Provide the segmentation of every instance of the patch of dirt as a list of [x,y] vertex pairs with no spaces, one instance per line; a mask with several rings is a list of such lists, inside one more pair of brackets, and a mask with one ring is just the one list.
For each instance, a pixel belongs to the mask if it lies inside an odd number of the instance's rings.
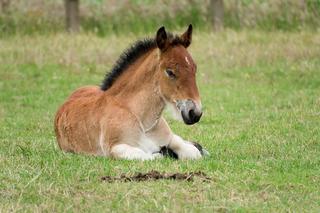
[[164,180],[162,179],[169,180],[174,180],[189,181],[193,181],[196,176],[200,178],[203,182],[209,181],[212,179],[209,177],[204,173],[200,171],[196,172],[182,173],[161,173],[158,171],[152,170],[152,171],[145,173],[138,173],[132,176],[128,176],[125,174],[121,174],[121,176],[119,177],[106,176],[102,177],[101,178],[102,181],[105,181],[110,183],[118,181],[121,182],[136,182],[147,181]]

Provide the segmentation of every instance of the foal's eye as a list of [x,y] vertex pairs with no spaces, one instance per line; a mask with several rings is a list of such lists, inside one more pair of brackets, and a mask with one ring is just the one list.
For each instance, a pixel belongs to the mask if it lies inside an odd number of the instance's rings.
[[172,70],[168,69],[165,70],[167,71],[165,71],[168,77],[172,79],[175,79],[176,77],[176,76]]

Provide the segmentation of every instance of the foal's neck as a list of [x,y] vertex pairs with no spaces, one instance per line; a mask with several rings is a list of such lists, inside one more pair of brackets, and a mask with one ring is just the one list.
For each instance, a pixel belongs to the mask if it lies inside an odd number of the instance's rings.
[[156,49],[151,50],[140,58],[134,63],[116,80],[114,84],[109,90],[109,94],[116,98],[126,106],[127,106],[131,113],[133,113],[137,118],[142,126],[143,130],[146,131],[153,127],[157,122],[160,117],[165,106],[165,102],[161,96],[157,78],[158,74],[159,64],[158,53]]

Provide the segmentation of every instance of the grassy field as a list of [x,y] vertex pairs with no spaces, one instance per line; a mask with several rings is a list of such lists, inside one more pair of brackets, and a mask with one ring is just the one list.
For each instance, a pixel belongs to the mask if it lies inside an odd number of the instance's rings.
[[[71,92],[78,87],[90,84],[99,84],[118,56],[127,45],[143,35],[137,35],[98,37],[92,34],[73,36],[65,34],[9,37],[0,41],[0,212],[14,211],[56,211],[95,212],[99,211],[130,212],[196,212],[229,211],[320,212],[320,34],[305,32],[294,33],[274,32],[270,33],[253,31],[241,32],[227,31],[216,34],[195,31],[190,51],[198,65],[198,82],[204,107],[204,117],[198,125],[188,126],[168,118],[173,131],[185,138],[199,142],[210,151],[211,156],[198,161],[177,161],[166,159],[146,162],[128,161],[118,161],[97,157],[92,157],[63,153],[57,148],[53,128],[53,117],[58,107]],[[107,175],[134,174],[138,172],[146,172],[154,169],[164,172],[174,172],[203,171],[212,178],[212,182],[204,182],[196,178],[194,182],[170,181],[161,181],[134,183],[108,183],[99,181],[101,177]]]

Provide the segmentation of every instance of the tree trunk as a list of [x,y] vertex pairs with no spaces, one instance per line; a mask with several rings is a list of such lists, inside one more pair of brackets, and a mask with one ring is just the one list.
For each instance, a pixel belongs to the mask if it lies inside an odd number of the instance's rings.
[[78,32],[80,27],[79,8],[79,0],[65,0],[66,18],[66,26],[68,31],[71,32]]
[[307,2],[304,0],[300,0],[299,3],[300,9],[301,7],[302,14],[300,18],[303,24],[305,24],[305,23],[307,16],[308,11]]
[[0,0],[1,12],[6,13],[8,10],[10,4],[10,0]]
[[215,31],[219,31],[223,29],[224,10],[224,5],[223,0],[210,0],[209,9],[210,13],[211,21],[213,28]]

